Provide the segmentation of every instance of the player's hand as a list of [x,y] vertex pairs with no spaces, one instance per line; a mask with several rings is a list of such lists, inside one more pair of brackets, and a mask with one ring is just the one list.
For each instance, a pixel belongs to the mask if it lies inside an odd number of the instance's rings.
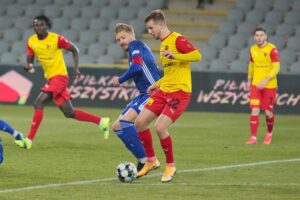
[[151,95],[155,93],[159,88],[159,86],[155,85],[150,85],[152,86],[148,87],[147,92],[150,96]]
[[75,80],[79,79],[81,74],[79,70],[74,70],[74,78]]
[[262,89],[265,88],[266,84],[269,82],[270,78],[268,77],[266,78],[260,82],[258,83],[257,87],[258,89]]
[[166,50],[163,52],[163,56],[169,59],[175,59],[175,57],[173,53],[167,50]]
[[35,70],[32,63],[28,63],[24,66],[24,70],[30,73],[34,73],[35,71]]
[[113,81],[113,85],[116,87],[118,87],[120,84],[118,79],[120,78],[118,76],[114,76],[112,80]]

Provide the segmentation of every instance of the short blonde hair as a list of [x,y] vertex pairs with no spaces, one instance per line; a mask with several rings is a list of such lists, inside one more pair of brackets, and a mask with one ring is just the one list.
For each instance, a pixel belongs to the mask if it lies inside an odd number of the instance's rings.
[[157,9],[158,10],[154,10],[150,12],[150,14],[145,17],[144,22],[146,23],[150,21],[151,20],[153,20],[155,22],[161,22],[165,23],[165,16],[163,12],[161,10]]
[[118,33],[124,31],[128,33],[134,33],[134,31],[133,27],[127,24],[123,23],[117,23],[115,27],[115,33]]

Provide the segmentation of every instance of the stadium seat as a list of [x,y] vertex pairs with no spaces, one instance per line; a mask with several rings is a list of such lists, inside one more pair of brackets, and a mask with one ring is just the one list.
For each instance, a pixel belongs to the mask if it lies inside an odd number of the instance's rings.
[[277,26],[277,24],[263,23],[261,24],[260,24],[257,26],[264,28],[266,31],[268,36],[273,36],[275,34]]
[[219,59],[226,61],[227,63],[230,62],[231,62],[237,58],[237,50],[234,49],[229,47],[224,47],[226,48],[221,49],[219,56]]
[[105,55],[107,52],[107,44],[101,43],[102,42],[99,42],[91,44],[88,48],[88,54],[94,56],[94,57],[102,55]]
[[244,12],[242,10],[234,9],[230,11],[227,18],[228,20],[228,22],[233,22],[231,23],[237,24],[242,23],[244,20],[244,16],[245,18]]
[[77,44],[75,44],[79,50],[80,54],[80,55],[84,55],[88,53],[87,52],[88,45],[84,44],[79,41],[77,42],[75,43]]
[[137,11],[135,7],[122,7],[124,8],[120,8],[118,14],[118,19],[119,17],[120,21],[125,20],[129,21],[131,19],[135,19],[137,15]]
[[217,51],[216,47],[210,46],[205,46],[202,50],[201,48],[201,53],[204,60],[211,61],[217,58]]
[[128,20],[124,20],[117,18],[115,19],[113,19],[109,21],[108,30],[112,32],[113,34],[114,32],[115,26],[116,24],[121,22],[124,23],[128,23]]
[[151,7],[145,6],[146,7],[139,8],[137,16],[137,18],[142,20],[143,22],[144,17],[150,13],[153,9]]
[[6,15],[7,7],[5,6],[0,6],[0,16],[5,16]]
[[247,73],[248,71],[248,62],[245,62],[241,60],[234,60],[229,66],[230,71],[232,72]]
[[42,15],[43,13],[44,7],[42,6],[38,6],[40,5],[32,4],[34,5],[29,5],[25,7],[25,16],[32,19],[33,21],[33,18],[39,15]]
[[78,6],[82,7],[82,8],[91,4],[91,1],[89,0],[72,0],[72,4]]
[[112,19],[117,17],[118,11],[116,8],[108,6],[101,8],[100,13],[100,17],[106,19]]
[[257,26],[251,23],[243,22],[245,23],[239,24],[239,25],[237,29],[237,34],[244,35],[244,36],[248,36],[253,35],[254,31],[256,27]]
[[[52,5],[54,2],[54,0],[37,0],[33,2],[38,5],[47,7],[48,6]],[[26,1],[28,0],[26,0],[24,0]],[[30,1],[32,0],[29,0]]]
[[13,21],[10,17],[4,16],[5,17],[0,17],[0,31],[1,31],[11,28],[13,25]]
[[268,40],[272,43],[275,44],[279,51],[283,50],[285,47],[287,42],[287,38],[283,36],[275,36],[277,35],[271,37],[270,36]]
[[240,10],[244,11],[248,11],[252,9],[254,5],[255,0],[240,0],[236,3],[235,7],[239,9]]
[[146,29],[145,26],[144,21],[143,21],[139,19],[133,19],[129,21],[129,25],[130,25],[134,28],[135,34],[137,38],[141,38],[141,36],[144,32],[145,34]]
[[92,19],[90,22],[90,26],[89,24],[90,30],[92,30],[100,33],[101,32],[106,31],[108,28],[108,24],[109,20],[106,20],[102,18],[94,18],[96,19]]
[[107,52],[108,55],[112,55],[114,58],[115,59],[120,59],[124,57],[125,55],[125,53],[123,49],[120,49],[122,48],[118,45],[120,44],[112,43],[114,44],[110,44],[108,47]]
[[91,20],[96,18],[99,17],[99,8],[91,6],[87,6],[82,8],[81,17],[86,18]]
[[153,0],[151,1],[145,1],[147,2],[147,6],[153,9],[158,9],[165,8],[166,5],[165,4],[164,0],[155,0],[155,1]]
[[[27,5],[34,4],[35,2],[35,0],[17,0],[16,4],[17,3],[19,5],[26,6]],[[38,4],[39,1],[37,1],[36,4]]]
[[61,36],[62,35],[71,41],[75,43],[77,42],[79,37],[78,38],[78,33],[76,31],[70,30],[64,30],[61,32]]
[[242,35],[233,35],[229,37],[228,44],[227,46],[232,48],[236,50],[238,50],[243,49],[246,45],[247,39],[248,38]]
[[257,10],[252,10],[248,12],[246,16],[246,20],[245,20],[247,23],[258,24],[262,22],[264,18],[265,13],[263,11]]
[[294,31],[294,27],[289,24],[279,24],[281,25],[277,26],[276,33],[276,35],[281,36],[289,37],[293,35]]
[[99,34],[94,31],[90,30],[86,30],[81,32],[80,33],[79,38],[79,42],[83,43],[81,44],[89,45],[97,41],[98,35]]
[[24,41],[20,40],[21,41],[17,41],[13,42],[12,46],[11,47],[11,52],[17,55],[23,54],[26,53],[26,43],[28,42]]
[[28,29],[22,31],[22,38],[23,40],[27,40],[30,36],[34,34],[34,30],[32,28],[28,28]]
[[57,5],[58,5],[65,8],[66,7],[71,5],[72,4],[72,0],[62,0],[64,1],[60,0],[54,0],[54,4]]
[[293,51],[289,49],[286,49],[284,50],[278,53],[280,53],[280,61],[281,61],[290,65],[291,64],[295,62],[297,58],[297,54]]
[[25,13],[24,9],[21,5],[15,4],[17,5],[7,7],[7,11],[6,15],[13,18],[20,16],[21,16]]
[[216,33],[212,35],[209,40],[209,45],[218,48],[216,49],[220,49],[226,46],[227,40],[226,36],[225,36],[221,34]]
[[97,59],[94,57],[90,55],[83,55],[79,57],[79,63],[82,64],[95,64]]
[[300,22],[300,16],[299,14],[300,10],[298,11],[292,11],[287,13],[284,18],[284,24],[289,24],[293,26],[299,26]]
[[264,23],[269,24],[276,24],[274,25],[280,24],[283,20],[284,16],[282,12],[274,11],[275,10],[268,12],[265,17]]
[[109,4],[109,0],[100,0],[102,1],[96,0],[91,0],[91,6],[98,7],[96,8],[101,8],[107,6]]
[[300,1],[295,0],[292,6],[292,10],[298,12],[300,11]]
[[66,30],[70,28],[70,20],[67,18],[62,17],[58,18],[55,18],[53,21],[53,25],[52,29],[57,32],[62,32],[60,31]]
[[290,67],[290,72],[293,74],[300,74],[300,61],[293,63]]
[[241,61],[246,63],[248,64],[250,60],[250,48],[246,48],[242,49],[239,53],[239,60],[241,60]]
[[56,5],[49,5],[51,6],[46,6],[44,9],[44,14],[51,19],[57,18],[61,16],[62,12],[62,10],[60,6]]
[[267,12],[272,9],[272,6],[274,2],[274,0],[257,0],[254,5],[254,10],[259,10],[265,12]]
[[108,54],[99,56],[96,62],[100,64],[107,63],[114,63],[114,61],[115,61],[113,56],[111,55],[106,55]]
[[297,25],[295,32],[295,36],[300,37],[300,24],[298,27]]
[[9,43],[5,41],[1,40],[0,41],[0,55],[5,52],[8,52],[10,47]]
[[298,37],[297,36],[293,36],[295,37],[288,38],[287,44],[287,48],[289,48],[291,50],[295,51],[300,52],[300,41]]
[[208,62],[204,60],[200,61],[202,62],[192,62],[191,65],[191,70],[194,71],[207,71],[208,69]]
[[228,71],[228,65],[224,60],[216,59],[218,60],[213,60],[210,64],[208,69],[210,70],[208,71],[212,71],[216,72],[221,71],[225,72],[223,71]]
[[12,29],[8,29],[4,31],[3,39],[8,42],[12,42],[20,40],[22,35],[22,31],[19,30],[21,29],[14,28],[10,28]]
[[234,23],[228,21],[221,23],[221,24],[218,30],[219,33],[224,34],[227,36],[233,35],[236,31],[236,25]]
[[81,13],[81,8],[77,6],[73,5],[71,6],[64,7],[62,16],[71,19],[69,20],[80,19],[79,17]]
[[279,0],[275,0],[274,4],[273,5],[273,10],[277,11],[278,12],[282,12],[284,13],[290,10],[291,8],[291,6],[292,0],[283,0],[285,1]]
[[87,30],[89,27],[89,20],[82,18],[75,18],[77,19],[73,19],[71,22],[71,26],[70,29],[74,30],[72,31],[77,31],[79,32],[85,30]]
[[98,41],[103,43],[107,45],[108,44],[115,43],[115,36],[114,32],[110,31],[103,31],[105,32],[101,32],[99,37],[98,40]]
[[18,55],[17,55],[13,53],[8,52],[4,52],[1,56],[1,64],[17,64],[19,60],[18,59]]
[[114,7],[116,9],[123,7],[127,5],[127,1],[125,0],[122,1],[118,0],[109,0],[109,3],[110,7]]
[[25,16],[20,16],[22,17],[18,17],[14,19],[14,28],[17,28],[22,30],[27,29],[32,27],[32,19]]
[[142,8],[146,6],[146,1],[144,0],[129,0],[128,3],[128,7]]

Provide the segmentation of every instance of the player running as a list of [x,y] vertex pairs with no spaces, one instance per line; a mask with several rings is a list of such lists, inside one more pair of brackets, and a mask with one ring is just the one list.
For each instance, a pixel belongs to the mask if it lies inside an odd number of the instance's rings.
[[274,44],[267,42],[267,36],[266,31],[262,28],[257,28],[254,33],[254,39],[256,44],[250,47],[250,61],[248,69],[248,88],[250,88],[250,106],[251,110],[250,123],[251,137],[245,144],[257,144],[257,140],[256,136],[259,123],[259,118],[260,108],[265,110],[267,129],[266,135],[264,140],[264,144],[271,144],[272,138],[272,131],[274,123],[274,105],[276,100],[277,80],[277,75],[280,69],[280,63],[278,50]]
[[74,77],[75,79],[79,77],[80,73],[78,69],[78,62],[79,52],[77,47],[67,39],[61,35],[52,32],[48,32],[52,25],[52,21],[47,17],[43,15],[34,18],[33,23],[35,34],[29,37],[27,44],[27,63],[24,69],[30,72],[34,72],[33,63],[36,56],[44,71],[44,75],[47,81],[45,85],[41,88],[41,92],[35,101],[34,106],[35,110],[31,125],[31,128],[27,138],[22,141],[16,141],[15,143],[22,148],[31,149],[33,140],[43,118],[44,106],[53,100],[66,117],[75,119],[81,121],[91,122],[97,124],[104,133],[104,137],[108,139],[109,131],[109,127],[110,119],[107,117],[100,117],[89,113],[79,109],[74,108],[71,102],[71,97],[67,88],[69,80],[66,66],[64,61],[62,49],[64,49],[71,52],[73,56],[74,66]]
[[191,81],[191,77],[190,62],[199,61],[201,60],[201,54],[197,49],[180,34],[169,30],[166,23],[165,17],[162,11],[158,10],[153,10],[145,19],[145,23],[149,34],[156,39],[161,40],[160,51],[160,59],[164,72],[164,76],[153,85],[148,88],[148,92],[151,96],[145,105],[145,107],[135,121],[136,126],[145,149],[152,153],[147,156],[147,161],[144,167],[137,175],[139,177],[146,175],[151,170],[160,165],[158,159],[156,158],[152,142],[152,138],[149,126],[151,122],[157,118],[155,128],[160,140],[161,146],[165,154],[166,162],[165,170],[161,179],[162,182],[168,182],[172,180],[176,170],[174,162],[172,140],[168,130],[168,127],[177,120],[187,107],[190,101],[192,88]]
[[160,74],[156,63],[153,55],[151,51],[147,45],[141,41],[135,39],[135,35],[133,27],[129,25],[123,23],[119,23],[115,25],[115,30],[116,40],[120,46],[123,50],[128,52],[128,57],[129,67],[127,71],[119,77],[114,77],[113,82],[116,87],[128,80],[133,79],[138,90],[140,94],[132,100],[122,112],[118,119],[114,123],[112,127],[117,136],[120,138],[126,147],[139,161],[137,166],[137,170],[140,171],[144,165],[146,158],[147,152],[145,153],[143,146],[140,141],[138,137],[137,129],[134,125],[135,120],[143,108],[149,96],[147,93],[147,88],[158,80],[160,79]]

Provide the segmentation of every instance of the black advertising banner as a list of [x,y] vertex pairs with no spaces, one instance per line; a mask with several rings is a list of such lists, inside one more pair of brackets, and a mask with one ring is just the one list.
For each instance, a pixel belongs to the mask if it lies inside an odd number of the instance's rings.
[[[188,110],[191,111],[210,111],[233,112],[250,112],[248,104],[249,98],[249,94],[246,88],[246,74],[192,72],[193,86],[193,92],[191,101]],[[135,97],[138,93],[133,82],[131,81],[125,83],[120,87],[113,87],[112,78],[116,75],[120,75],[125,71],[120,69],[86,68],[81,68],[82,75],[78,80],[74,80],[72,76],[72,70],[70,67],[69,71],[70,77],[69,88],[74,106],[112,107],[119,108],[123,108],[129,101]],[[40,92],[40,88],[46,83],[41,68],[36,68],[36,73],[32,74],[25,72],[22,67],[0,66],[0,104],[33,104],[34,100]],[[292,75],[278,75],[278,81],[279,85],[275,110],[276,113],[283,113],[300,114],[300,76]]]

